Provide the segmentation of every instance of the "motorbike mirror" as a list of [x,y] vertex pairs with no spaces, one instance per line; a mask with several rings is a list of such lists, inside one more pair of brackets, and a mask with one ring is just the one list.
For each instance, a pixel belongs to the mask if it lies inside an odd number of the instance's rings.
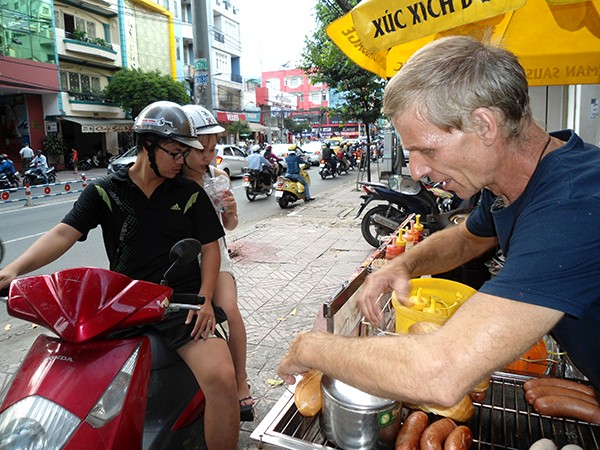
[[179,241],[172,247],[169,255],[169,259],[172,264],[167,270],[163,276],[163,281],[162,279],[160,285],[168,285],[168,276],[171,271],[178,266],[189,264],[197,259],[203,245],[198,240],[191,238],[187,238]]
[[2,240],[0,240],[0,263],[3,260],[4,256],[4,246]]

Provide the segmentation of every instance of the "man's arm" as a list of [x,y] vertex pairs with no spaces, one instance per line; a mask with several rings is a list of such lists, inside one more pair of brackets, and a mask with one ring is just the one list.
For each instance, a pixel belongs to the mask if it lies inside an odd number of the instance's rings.
[[407,296],[410,290],[410,279],[425,275],[431,275],[448,271],[481,255],[497,244],[496,238],[482,238],[474,235],[467,230],[466,225],[462,224],[444,229],[433,234],[420,242],[410,250],[392,260],[385,266],[367,277],[358,296],[357,302],[366,320],[372,323],[378,323],[381,317],[381,306],[378,300],[381,294],[393,290],[397,291],[400,302]]
[[36,241],[20,256],[0,271],[0,288],[7,287],[17,276],[31,272],[44,266],[56,260],[74,245],[83,234],[71,226],[63,223],[59,223]]
[[286,383],[293,382],[293,374],[302,373],[313,367],[332,377],[376,395],[417,404],[426,403],[449,407],[459,402],[480,381],[519,356],[536,342],[554,326],[563,315],[560,311],[483,294],[477,293],[465,302],[443,327],[432,334],[377,337],[346,337],[316,332],[303,333],[297,336],[278,369],[279,374]]

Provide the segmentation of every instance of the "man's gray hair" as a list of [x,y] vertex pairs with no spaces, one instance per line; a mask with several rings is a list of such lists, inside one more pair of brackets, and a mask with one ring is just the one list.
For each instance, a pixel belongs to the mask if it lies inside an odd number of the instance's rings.
[[473,38],[462,36],[451,36],[434,41],[416,52],[390,81],[385,88],[383,102],[383,113],[393,120],[397,117],[413,107],[419,116],[441,129],[448,132],[452,130],[473,131],[471,112],[480,107],[489,108],[502,113],[507,138],[511,139],[519,136],[524,124],[532,119],[528,93],[528,85],[524,69],[519,63],[515,55],[499,47],[483,43]]

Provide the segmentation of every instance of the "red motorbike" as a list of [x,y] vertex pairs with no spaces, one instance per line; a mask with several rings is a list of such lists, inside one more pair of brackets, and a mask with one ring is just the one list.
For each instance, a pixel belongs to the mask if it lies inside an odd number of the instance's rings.
[[10,315],[43,326],[57,336],[40,335],[32,346],[14,377],[0,395],[0,448],[13,449],[202,449],[203,443],[200,421],[204,411],[204,396],[191,372],[175,351],[169,350],[158,336],[151,333],[142,335],[130,332],[141,325],[160,321],[170,312],[200,308],[196,305],[169,303],[191,295],[198,301],[198,296],[192,294],[176,294],[167,286],[169,273],[177,267],[197,260],[201,243],[192,239],[186,239],[174,245],[170,255],[171,265],[160,284],[133,280],[121,274],[99,268],[78,268],[62,270],[51,275],[31,276],[14,280],[10,287],[8,298],[4,297]]

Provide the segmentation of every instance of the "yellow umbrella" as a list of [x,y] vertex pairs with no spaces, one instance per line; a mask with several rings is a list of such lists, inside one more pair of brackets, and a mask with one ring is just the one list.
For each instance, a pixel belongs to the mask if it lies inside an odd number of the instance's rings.
[[[449,35],[469,35],[480,39],[486,37],[516,54],[526,71],[530,86],[581,84],[600,84],[600,0],[526,0],[522,7],[520,1],[505,0],[493,10],[482,11],[486,19],[473,21],[476,16],[466,9],[464,5],[493,3],[497,0],[464,0],[422,0],[418,3],[406,1],[365,0],[349,13],[329,25],[326,32],[336,45],[351,59],[360,66],[384,78],[391,78],[415,51],[437,38]],[[453,17],[442,17],[440,5],[453,5]],[[433,29],[430,23],[421,28],[424,18],[437,24]],[[490,11],[510,11],[491,17]],[[423,34],[433,30],[434,34]],[[406,7],[399,5],[406,2]]]

